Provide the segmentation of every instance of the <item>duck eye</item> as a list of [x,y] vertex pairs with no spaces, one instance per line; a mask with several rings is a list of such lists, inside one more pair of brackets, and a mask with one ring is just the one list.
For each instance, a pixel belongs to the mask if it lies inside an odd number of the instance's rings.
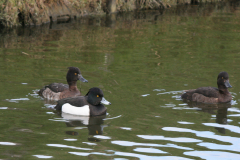
[[77,75],[77,73],[74,74]]
[[99,95],[96,96],[99,97]]

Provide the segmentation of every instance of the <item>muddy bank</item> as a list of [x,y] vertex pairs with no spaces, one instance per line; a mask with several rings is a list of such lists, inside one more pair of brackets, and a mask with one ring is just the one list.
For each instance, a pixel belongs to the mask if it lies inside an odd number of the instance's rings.
[[[114,12],[123,12],[137,10],[148,10],[157,9],[157,10],[171,7],[173,5],[199,4],[200,0],[138,0],[83,0],[79,1],[75,0],[21,0],[17,1],[13,0],[5,0],[0,3],[0,25],[9,27],[18,26],[27,26],[40,25],[51,22],[60,21],[67,21],[71,19],[75,19],[87,15],[93,15],[106,14]],[[203,3],[208,2],[207,1],[200,1]]]
[[[23,25],[21,26],[36,25],[40,25],[45,23],[49,23],[51,21],[55,21],[63,19],[67,19],[76,18],[86,15],[97,14],[104,14],[112,12],[131,11],[137,8],[141,9],[144,8],[153,8],[151,9],[162,7],[163,3],[159,0],[146,0],[142,1],[138,0],[80,0],[82,1],[76,0],[21,0],[17,1],[13,0],[5,0],[0,3],[0,20],[2,25],[9,27]],[[164,4],[165,6],[168,4]]]

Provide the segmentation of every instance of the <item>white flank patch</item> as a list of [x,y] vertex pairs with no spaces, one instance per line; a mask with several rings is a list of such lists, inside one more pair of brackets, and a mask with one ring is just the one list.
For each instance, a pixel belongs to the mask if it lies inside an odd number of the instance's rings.
[[89,116],[90,114],[90,110],[89,105],[87,105],[80,107],[72,106],[71,104],[67,103],[63,105],[62,108],[62,112],[63,112],[75,115]]

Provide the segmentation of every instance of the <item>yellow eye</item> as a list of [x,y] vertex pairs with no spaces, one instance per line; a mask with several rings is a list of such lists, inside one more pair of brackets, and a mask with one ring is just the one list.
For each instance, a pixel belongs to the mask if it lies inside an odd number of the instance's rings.
[[77,73],[74,74],[77,75]]
[[223,80],[223,77],[222,78]]
[[96,96],[99,97],[99,95]]

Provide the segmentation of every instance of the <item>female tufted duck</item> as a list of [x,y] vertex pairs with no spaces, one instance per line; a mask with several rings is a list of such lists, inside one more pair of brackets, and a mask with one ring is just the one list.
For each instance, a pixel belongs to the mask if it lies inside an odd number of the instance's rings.
[[232,99],[232,97],[228,90],[228,88],[230,88],[232,87],[229,82],[229,77],[227,72],[220,72],[217,78],[217,82],[218,88],[212,87],[201,87],[197,89],[188,90],[183,94],[181,96],[182,99],[187,100],[199,102],[208,103],[217,103],[230,102]]
[[106,114],[107,108],[102,104],[110,105],[108,104],[112,104],[106,100],[103,96],[104,96],[102,90],[98,88],[94,87],[95,88],[91,88],[88,93],[84,96],[79,96],[71,98],[67,98],[59,100],[55,108],[56,110],[60,110],[63,112],[70,114],[85,116],[97,116]]
[[81,80],[83,82],[88,82],[87,80],[83,78],[79,69],[80,68],[74,67],[68,67],[69,70],[68,71],[66,77],[68,84],[56,83],[51,83],[51,84],[44,87],[38,92],[39,95],[50,100],[59,100],[64,98],[71,97],[80,96],[81,94],[77,87],[77,80]]

